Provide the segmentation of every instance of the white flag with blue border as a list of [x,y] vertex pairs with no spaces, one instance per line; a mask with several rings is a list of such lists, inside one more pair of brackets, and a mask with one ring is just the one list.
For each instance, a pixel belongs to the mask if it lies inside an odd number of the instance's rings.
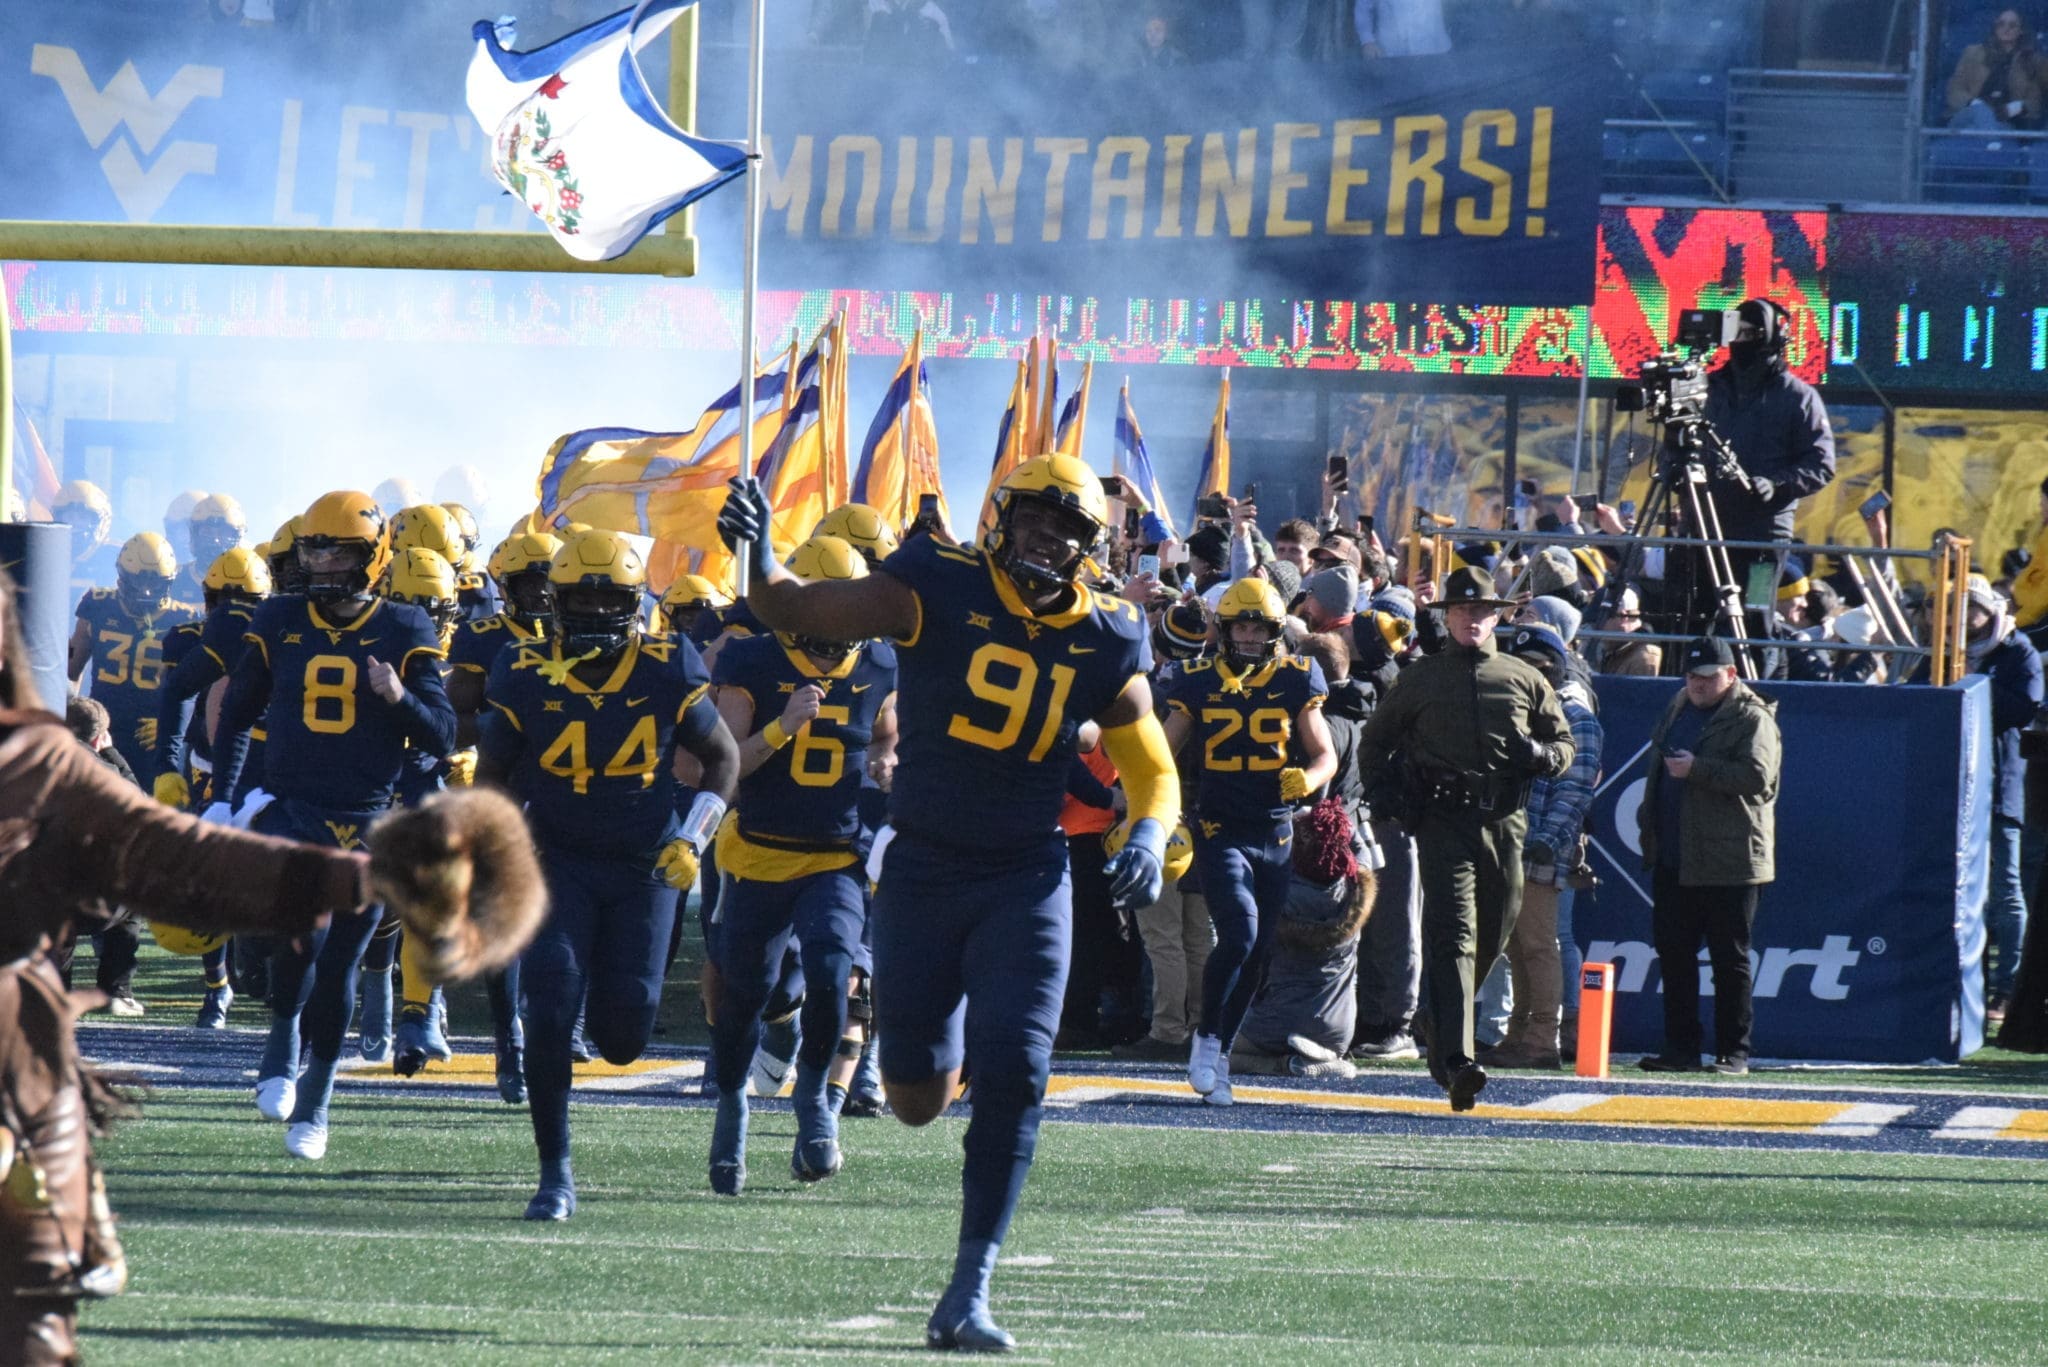
[[493,145],[492,163],[497,180],[539,217],[563,248],[578,260],[601,261],[621,256],[665,218],[744,172],[744,148],[692,136],[674,125],[650,91],[635,54],[664,31],[688,5],[687,0],[641,0],[636,7],[621,11],[532,52],[507,51],[488,20],[473,25],[476,49],[467,77],[467,104]]

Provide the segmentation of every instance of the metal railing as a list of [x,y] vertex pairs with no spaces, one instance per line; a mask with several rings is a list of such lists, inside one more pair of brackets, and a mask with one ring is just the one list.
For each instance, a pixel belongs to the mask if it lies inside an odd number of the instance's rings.
[[[1880,638],[1871,643],[1737,639],[1731,643],[1749,648],[1791,649],[1818,648],[1930,658],[1929,680],[1937,686],[1956,682],[1964,675],[1970,540],[1944,535],[1925,551],[1878,546],[1718,539],[1625,532],[1541,532],[1453,526],[1440,517],[1419,509],[1406,542],[1407,583],[1414,586],[1424,579],[1423,544],[1429,542],[1428,578],[1438,590],[1453,548],[1463,542],[1501,542],[1511,544],[1688,549],[1715,547],[1728,551],[1758,551],[1787,556],[1798,555],[1813,565],[1815,556],[1828,555],[1844,561],[1871,608]],[[1927,643],[1919,641],[1885,570],[1891,560],[1928,561],[1932,571]],[[1590,639],[1685,641],[1691,637],[1581,630]],[[1860,561],[1875,561],[1878,572],[1865,577]]]

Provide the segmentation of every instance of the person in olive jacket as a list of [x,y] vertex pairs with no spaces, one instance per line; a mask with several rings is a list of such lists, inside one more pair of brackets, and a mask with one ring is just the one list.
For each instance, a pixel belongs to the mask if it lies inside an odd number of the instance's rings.
[[1648,1071],[1699,1072],[1702,1040],[1696,960],[1703,940],[1709,952],[1714,980],[1716,1073],[1747,1073],[1752,1023],[1750,939],[1761,886],[1774,880],[1774,814],[1780,779],[1781,748],[1774,703],[1737,680],[1732,651],[1726,640],[1704,636],[1685,645],[1685,687],[1666,710],[1652,737],[1644,798],[1639,810],[1640,846],[1653,884],[1652,936],[1664,973],[1665,1044],[1661,1053],[1644,1058],[1639,1066]]

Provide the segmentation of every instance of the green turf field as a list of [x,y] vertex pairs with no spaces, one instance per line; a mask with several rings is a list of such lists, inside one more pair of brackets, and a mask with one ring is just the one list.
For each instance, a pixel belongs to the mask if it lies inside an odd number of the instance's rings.
[[[1267,1134],[1052,1123],[997,1279],[997,1317],[1020,1338],[1025,1359],[1101,1362],[1790,1361],[2039,1361],[2048,1336],[2034,1253],[2048,1218],[2048,1177],[2035,1161],[1715,1149],[1513,1139]],[[712,1198],[703,1187],[709,1110],[578,1106],[575,1115],[583,1212],[567,1227],[532,1227],[517,1218],[530,1189],[531,1143],[524,1112],[477,1102],[343,1096],[327,1161],[294,1165],[240,1094],[165,1090],[103,1150],[135,1273],[130,1295],[87,1309],[86,1347],[94,1363],[492,1362],[865,1360],[914,1350],[947,1268],[957,1212],[960,1121],[913,1132],[891,1121],[847,1121],[848,1171],[824,1186],[800,1189],[783,1174],[792,1126],[787,1114],[756,1115],[752,1189],[736,1202]]]

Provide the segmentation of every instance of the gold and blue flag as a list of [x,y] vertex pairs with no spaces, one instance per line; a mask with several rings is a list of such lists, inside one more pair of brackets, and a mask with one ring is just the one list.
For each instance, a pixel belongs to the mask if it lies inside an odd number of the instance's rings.
[[1115,434],[1114,472],[1129,479],[1150,506],[1141,516],[1141,544],[1158,544],[1177,537],[1176,532],[1130,398],[1129,384],[1127,380],[1121,388]]

